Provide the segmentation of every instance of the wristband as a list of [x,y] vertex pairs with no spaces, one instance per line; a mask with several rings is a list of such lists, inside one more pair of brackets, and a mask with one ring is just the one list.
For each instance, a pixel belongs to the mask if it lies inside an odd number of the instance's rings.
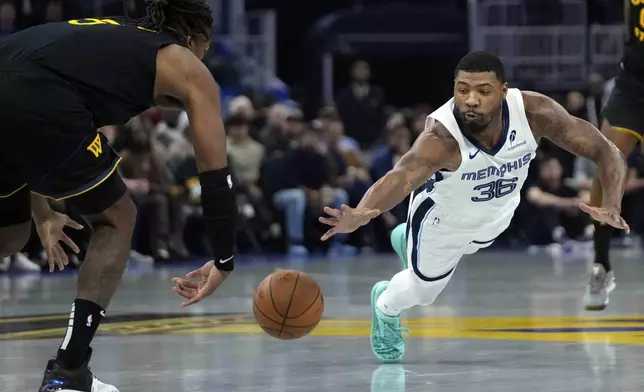
[[214,255],[214,266],[218,269],[224,271],[232,271],[234,267],[234,252],[236,232],[236,224],[238,212],[235,196],[232,190],[232,182],[229,167],[221,169],[199,173],[201,189],[201,202],[203,209],[203,216]]

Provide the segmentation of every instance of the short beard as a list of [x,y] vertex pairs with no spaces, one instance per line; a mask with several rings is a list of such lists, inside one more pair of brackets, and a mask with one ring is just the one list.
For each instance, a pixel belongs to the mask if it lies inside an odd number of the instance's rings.
[[490,122],[483,124],[476,122],[467,122],[463,119],[461,119],[461,129],[465,132],[472,135],[479,135],[485,132]]

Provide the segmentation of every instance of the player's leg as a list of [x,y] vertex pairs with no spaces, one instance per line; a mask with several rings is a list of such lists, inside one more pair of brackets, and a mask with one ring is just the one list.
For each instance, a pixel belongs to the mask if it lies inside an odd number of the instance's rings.
[[30,239],[31,233],[31,223],[30,196],[28,188],[24,186],[16,191],[7,192],[0,196],[0,260],[19,252],[20,252]]
[[[613,91],[604,111],[605,119],[602,124],[601,129],[602,133],[618,147],[626,157],[630,154],[638,142],[642,141],[642,134],[644,130],[644,123],[641,119],[641,113],[644,108],[644,88],[635,80],[631,80],[627,75],[623,74],[618,77],[623,79]],[[613,230],[611,226],[595,223],[594,241],[595,255],[594,263],[583,302],[586,310],[597,311],[605,309],[609,300],[609,294],[615,287],[615,280],[609,256],[610,243]],[[590,204],[594,206],[600,206],[602,201],[602,190],[600,182],[596,174],[593,181]],[[630,86],[628,90],[624,90],[624,86]]]
[[371,332],[371,343],[374,354],[383,361],[399,361],[404,354],[405,348],[402,329],[400,323],[400,315],[402,311],[418,305],[425,306],[433,303],[446,286],[469,241],[459,236],[445,236],[446,230],[442,227],[432,200],[424,192],[413,200],[408,226],[409,230],[406,247],[407,258],[410,262],[409,268],[398,273],[389,281],[378,282],[373,288],[371,294],[372,321]]
[[40,392],[48,392],[52,387],[86,392],[119,392],[115,387],[105,384],[94,378],[88,367],[92,352],[90,345],[124,273],[136,218],[136,207],[126,190],[126,186],[116,170],[119,159],[102,135],[98,134],[98,140],[93,135],[64,166],[58,169],[44,182],[32,186],[35,192],[61,200],[65,200],[84,217],[91,227],[92,234],[84,261],[78,273],[77,296],[73,303],[67,331],[54,360],[49,360]]

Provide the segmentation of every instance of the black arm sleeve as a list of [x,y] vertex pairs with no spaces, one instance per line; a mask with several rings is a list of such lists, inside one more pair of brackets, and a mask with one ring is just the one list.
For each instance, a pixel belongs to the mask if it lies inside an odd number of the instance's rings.
[[204,218],[214,255],[214,264],[216,268],[225,271],[232,271],[234,267],[234,252],[238,211],[235,196],[232,190],[232,181],[229,168],[227,168],[200,173],[201,197]]

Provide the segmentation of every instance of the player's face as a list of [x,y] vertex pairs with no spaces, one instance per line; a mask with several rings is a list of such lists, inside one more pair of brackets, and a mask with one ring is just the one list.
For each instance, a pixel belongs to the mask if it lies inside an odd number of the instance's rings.
[[484,132],[492,120],[501,113],[502,102],[505,98],[507,91],[507,83],[500,83],[494,72],[484,72],[472,73],[460,71],[455,80],[454,91],[455,103],[459,110],[462,123],[470,133],[476,134]]

